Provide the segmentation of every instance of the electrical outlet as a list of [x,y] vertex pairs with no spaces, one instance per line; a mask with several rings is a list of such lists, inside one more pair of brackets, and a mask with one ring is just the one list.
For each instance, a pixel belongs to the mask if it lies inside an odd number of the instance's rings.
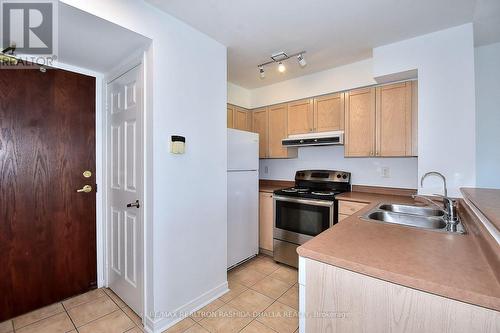
[[390,178],[390,168],[388,167],[381,167],[381,177],[384,178]]

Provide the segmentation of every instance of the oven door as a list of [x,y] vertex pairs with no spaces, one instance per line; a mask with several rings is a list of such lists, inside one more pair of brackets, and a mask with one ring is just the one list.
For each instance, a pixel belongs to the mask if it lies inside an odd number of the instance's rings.
[[322,232],[326,230],[334,224],[335,208],[335,202],[331,201],[316,200],[296,198],[281,196],[274,196],[274,238],[280,240],[286,241],[300,245],[311,239]]

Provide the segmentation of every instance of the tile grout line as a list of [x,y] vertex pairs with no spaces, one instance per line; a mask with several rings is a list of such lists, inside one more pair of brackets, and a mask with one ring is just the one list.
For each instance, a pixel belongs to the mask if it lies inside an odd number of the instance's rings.
[[78,332],[78,330],[73,320],[69,314],[69,313],[66,308],[66,307],[61,301],[61,304],[66,314],[70,320],[75,330]]
[[[249,289],[260,294],[262,293],[252,288],[255,286],[255,285],[267,277],[269,277],[279,269],[282,267],[289,267],[277,263],[275,262],[279,267],[268,274],[263,273],[251,268],[252,267],[245,267],[258,272],[264,274],[265,276],[257,282],[253,284],[249,287],[246,288]],[[297,281],[296,283],[294,283],[287,289],[268,306],[263,311],[259,312],[259,316],[274,304],[277,302],[278,303],[287,306],[289,306],[280,302],[277,300],[281,297],[298,283]],[[240,330],[237,332],[240,332],[254,321],[258,321],[261,324],[275,332],[277,332],[276,331],[263,323],[257,320],[259,318],[258,317],[253,319],[246,325]],[[275,279],[277,280],[288,284],[288,282],[279,279]],[[258,257],[254,260],[259,260]],[[268,297],[270,296],[266,295],[262,294],[263,295]],[[252,261],[250,261],[246,263],[250,263]],[[266,260],[264,259],[259,259],[262,260]],[[239,296],[239,295],[235,297],[235,298]]]
[[[34,324],[42,321],[53,317],[65,311],[63,306],[63,311],[56,313],[44,318],[37,320],[34,321],[26,325],[20,327],[17,329],[21,329],[30,326]],[[14,322],[12,318],[11,322],[12,322],[13,331],[11,332],[15,332],[16,330],[15,326],[14,328]],[[55,303],[51,304],[46,306],[46,307],[51,306],[56,304],[58,303]],[[32,312],[37,311],[41,309],[43,309],[43,306],[42,308],[34,310]],[[59,303],[62,305],[62,304],[60,301]],[[24,316],[25,314],[24,314],[20,316]],[[25,313],[28,314],[31,312],[27,312],[29,313]],[[16,316],[15,318],[17,318]]]
[[[118,310],[122,310],[120,311],[125,312],[109,297],[110,296],[106,294],[104,290],[103,291],[105,295],[101,296],[86,302],[84,302],[74,307],[75,308],[82,305],[89,303],[97,299],[104,298],[102,297],[107,297],[116,305],[117,305],[118,309],[116,309],[99,317],[92,320],[78,327],[73,323],[74,326],[78,333],[79,331],[80,333],[79,328],[80,328],[96,321],[108,315],[117,311]],[[71,321],[73,322],[71,316],[67,313],[70,318]],[[100,288],[98,289],[102,289],[104,288]],[[63,308],[65,308],[64,306],[63,304]]]

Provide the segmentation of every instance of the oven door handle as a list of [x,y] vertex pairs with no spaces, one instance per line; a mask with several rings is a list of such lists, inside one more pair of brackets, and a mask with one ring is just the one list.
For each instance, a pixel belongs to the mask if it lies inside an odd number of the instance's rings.
[[275,194],[274,199],[276,201],[282,201],[296,203],[311,205],[316,206],[333,207],[334,203],[333,201],[317,200],[311,199],[291,198],[292,197],[276,196]]

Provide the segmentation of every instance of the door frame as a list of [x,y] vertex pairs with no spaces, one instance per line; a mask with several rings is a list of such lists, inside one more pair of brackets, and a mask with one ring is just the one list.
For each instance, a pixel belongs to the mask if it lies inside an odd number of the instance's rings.
[[109,250],[108,237],[108,211],[109,207],[108,194],[108,171],[111,156],[108,151],[108,133],[107,100],[107,90],[108,84],[138,66],[142,65],[142,77],[143,93],[142,106],[143,110],[142,117],[143,152],[142,157],[143,169],[142,167],[143,189],[142,198],[140,198],[142,208],[141,213],[141,221],[143,225],[143,262],[142,279],[143,283],[142,298],[142,303],[143,323],[147,317],[147,306],[146,300],[147,290],[147,238],[148,234],[146,221],[150,205],[147,204],[148,191],[149,189],[146,175],[148,162],[147,145],[149,141],[148,136],[147,125],[150,118],[149,113],[150,98],[148,76],[148,50],[140,50],[129,57],[104,76],[101,84],[102,88],[101,95],[101,129],[103,136],[101,137],[102,159],[103,163],[101,169],[103,178],[101,195],[103,195],[102,201],[100,226],[101,232],[99,241],[102,243],[101,253],[98,247],[98,256],[102,260],[98,268],[101,273],[102,280],[98,278],[98,287],[107,287],[109,283],[108,271],[109,269],[108,254]]
[[143,322],[150,320],[147,311],[147,301],[148,271],[149,267],[147,259],[149,251],[147,246],[149,234],[146,221],[151,214],[152,205],[148,203],[151,188],[150,177],[146,177],[148,168],[151,164],[150,157],[147,147],[151,140],[148,126],[151,121],[150,110],[152,106],[151,100],[152,96],[149,88],[151,84],[149,63],[152,52],[151,48],[139,51],[133,54],[106,74],[55,61],[51,67],[93,77],[96,81],[95,120],[95,130],[96,154],[95,158],[96,168],[95,172],[97,188],[96,197],[96,248],[97,288],[108,287],[108,259],[107,228],[108,218],[107,214],[108,206],[108,173],[109,157],[107,143],[107,115],[106,111],[107,95],[107,84],[138,65],[143,65],[143,197],[143,209],[142,213],[143,233],[143,252],[144,256],[143,279]]

